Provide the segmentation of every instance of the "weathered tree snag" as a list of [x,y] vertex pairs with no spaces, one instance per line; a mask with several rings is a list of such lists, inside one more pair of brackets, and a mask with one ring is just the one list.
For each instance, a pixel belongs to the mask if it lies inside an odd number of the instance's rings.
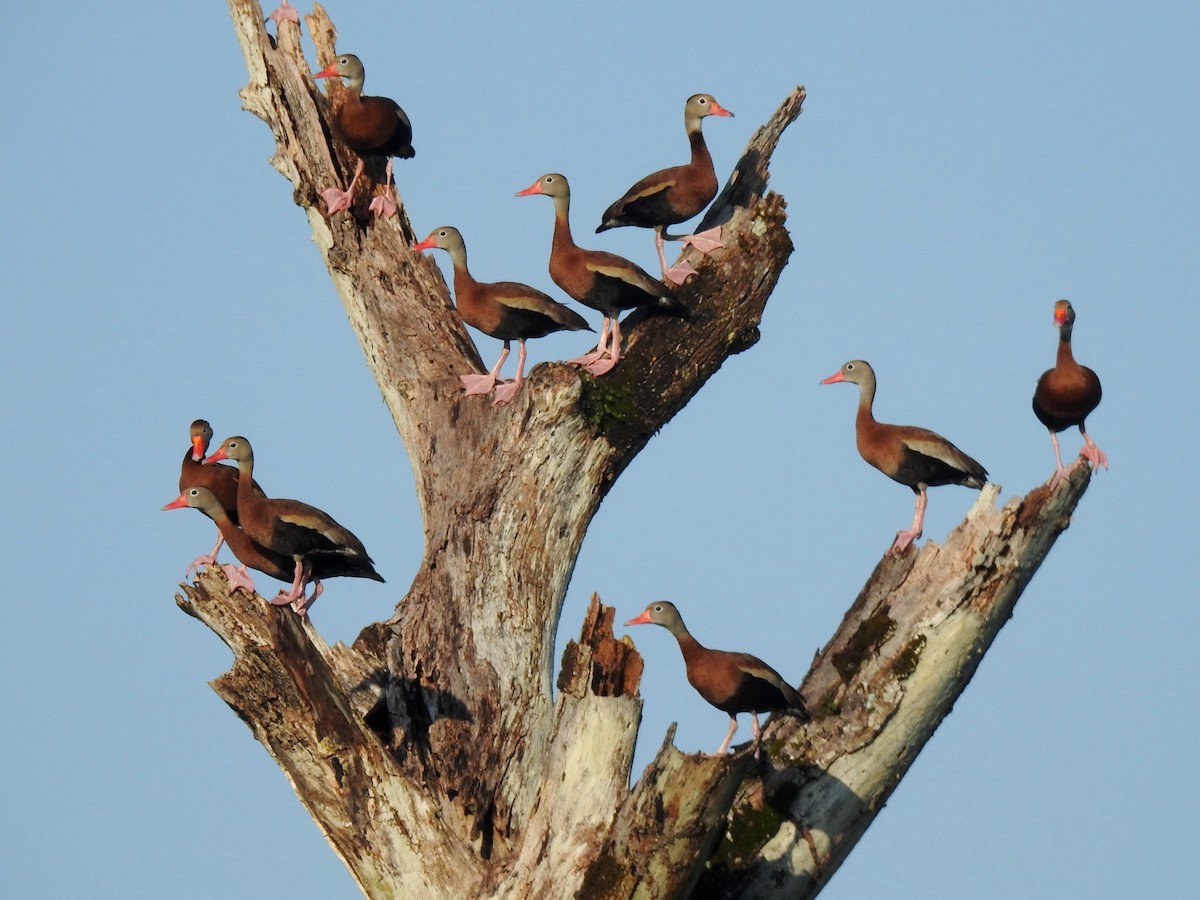
[[[235,665],[213,685],[271,753],[364,892],[370,897],[685,897],[700,878],[705,895],[813,892],[831,874],[950,705],[1083,491],[1088,476],[1077,473],[1052,496],[1035,491],[1015,509],[993,510],[994,487],[944,547],[884,560],[802,689],[817,716],[812,725],[773,724],[762,767],[744,753],[724,758],[680,754],[668,740],[636,786],[627,788],[640,708],[636,693],[642,662],[630,643],[612,637],[612,612],[594,600],[579,641],[568,646],[555,696],[552,652],[563,600],[584,534],[603,497],[633,457],[730,356],[755,344],[763,308],[791,252],[782,197],[767,192],[769,159],[783,131],[799,115],[805,91],[798,87],[753,139],[704,223],[724,225],[726,248],[694,262],[700,273],[676,292],[687,316],[628,316],[624,363],[600,380],[564,364],[539,364],[512,405],[500,408],[461,394],[457,375],[483,367],[435,264],[410,250],[414,237],[404,212],[389,221],[369,220],[363,180],[353,210],[327,220],[318,191],[352,172],[355,160],[325,126],[328,103],[313,82],[294,24],[282,23],[277,43],[268,36],[255,0],[228,0],[250,76],[243,104],[270,125],[278,143],[271,163],[288,178],[409,454],[424,524],[425,556],[412,585],[390,621],[366,627],[352,647],[326,647],[305,619],[230,591],[220,570],[206,571],[178,602],[219,634],[234,652]],[[334,29],[319,5],[306,20],[322,64],[334,56]],[[382,164],[366,167],[382,191]]]
[[817,656],[801,689],[817,721],[805,727],[784,719],[771,734],[773,758],[783,766],[760,781],[745,781],[730,816],[731,828],[702,880],[704,897],[814,897],[841,864],[973,676],[984,654],[1013,611],[1016,601],[1070,518],[1090,481],[1091,469],[1082,462],[1053,493],[1044,485],[996,510],[999,486],[988,485],[968,515],[941,546],[929,542],[916,553],[884,557],[844,619],[835,636]]

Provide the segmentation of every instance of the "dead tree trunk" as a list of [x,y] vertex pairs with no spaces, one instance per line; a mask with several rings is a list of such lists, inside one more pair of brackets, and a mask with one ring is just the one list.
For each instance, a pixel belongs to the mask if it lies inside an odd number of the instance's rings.
[[[292,612],[231,595],[219,569],[207,572],[177,600],[231,646],[236,664],[213,685],[271,753],[364,892],[370,897],[683,897],[702,878],[706,896],[808,896],[832,874],[951,704],[1087,486],[1082,470],[1050,496],[1044,488],[996,512],[992,487],[945,546],[884,560],[802,688],[817,717],[813,725],[772,727],[767,771],[753,771],[746,753],[723,758],[681,755],[668,742],[632,792],[627,787],[640,710],[640,659],[632,646],[611,636],[612,613],[594,601],[579,641],[570,644],[554,695],[551,658],[562,602],[584,534],[602,499],[629,461],[729,357],[755,344],[762,310],[791,251],[782,198],[766,192],[770,157],[784,129],[799,115],[805,92],[799,87],[756,134],[705,222],[725,226],[726,248],[696,263],[700,274],[677,292],[689,316],[628,317],[625,362],[598,381],[562,363],[539,365],[512,405],[499,409],[460,394],[457,375],[482,366],[435,265],[411,251],[414,236],[405,216],[370,222],[363,197],[350,214],[325,218],[318,187],[345,178],[355,159],[328,137],[326,100],[315,86],[294,25],[283,23],[277,44],[266,34],[257,1],[228,0],[250,75],[243,104],[272,127],[278,146],[271,163],[289,179],[410,456],[424,523],[426,556],[393,620],[366,628],[352,647],[329,647]],[[307,20],[322,64],[333,57],[333,27],[319,5]]]

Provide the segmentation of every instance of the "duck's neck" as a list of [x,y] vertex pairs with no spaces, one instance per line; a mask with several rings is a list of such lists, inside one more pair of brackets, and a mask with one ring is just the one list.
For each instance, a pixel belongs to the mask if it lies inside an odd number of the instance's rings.
[[239,475],[237,489],[237,504],[239,510],[246,509],[249,504],[253,503],[254,498],[253,489],[253,456],[251,452],[245,458],[237,460]]
[[1060,337],[1057,352],[1056,362],[1058,366],[1069,366],[1074,364],[1072,349],[1071,345],[1072,325],[1069,321],[1060,326]]
[[859,384],[860,395],[856,419],[859,426],[876,424],[873,414],[873,405],[876,389],[876,381],[872,375],[868,375]]
[[569,196],[557,196],[552,198],[554,203],[555,219],[552,246],[552,253],[562,250],[574,249],[575,245],[569,224]]
[[693,166],[712,168],[713,163],[701,130],[700,119],[689,120],[687,130],[691,151],[691,162]]

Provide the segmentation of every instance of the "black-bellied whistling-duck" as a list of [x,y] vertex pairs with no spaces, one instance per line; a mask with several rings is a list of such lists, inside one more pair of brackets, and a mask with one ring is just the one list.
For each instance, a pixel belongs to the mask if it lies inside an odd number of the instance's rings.
[[854,360],[844,364],[838,373],[822,380],[822,384],[849,382],[859,386],[860,396],[856,420],[857,449],[866,461],[894,480],[911,488],[917,495],[914,520],[911,529],[899,531],[889,552],[901,552],[921,536],[927,500],[926,487],[948,484],[958,484],[978,489],[985,485],[988,472],[981,465],[943,437],[925,428],[878,423],[872,409],[876,388],[875,372],[864,360]]
[[[182,460],[179,488],[181,492],[193,487],[205,487],[211,490],[222,507],[235,525],[238,521],[237,512],[237,486],[239,478],[238,470],[228,466],[205,466],[203,462],[213,435],[211,427],[206,420],[198,419],[190,425],[190,438],[192,446]],[[219,530],[217,542],[210,553],[199,557],[192,562],[185,571],[185,577],[200,566],[215,564],[217,554],[225,539]],[[251,485],[258,496],[266,496],[256,481]]]
[[247,537],[264,549],[291,558],[295,564],[291,589],[270,601],[278,605],[292,604],[298,614],[304,614],[314,598],[304,600],[304,586],[314,578],[314,560],[317,555],[346,556],[345,565],[362,569],[361,576],[383,581],[375,572],[362,542],[323,511],[297,500],[255,497],[250,487],[253,477],[253,450],[247,438],[234,436],[224,440],[219,449],[204,461],[209,464],[225,459],[236,460],[240,474],[237,497],[240,525]]
[[[503,351],[488,375],[460,375],[466,395],[485,395],[495,390],[493,405],[509,403],[523,384],[526,358],[525,340],[564,330],[591,330],[582,317],[542,292],[524,284],[513,282],[482,283],[475,280],[468,270],[465,244],[459,231],[450,225],[433,230],[426,239],[414,246],[414,250],[443,249],[450,255],[454,272],[455,305],[463,321],[487,335],[503,341]],[[509,353],[511,340],[519,341],[518,371],[514,382],[497,384],[498,374]]]
[[676,638],[684,658],[688,681],[708,703],[729,715],[730,728],[716,755],[725,754],[737,729],[737,713],[751,711],[756,750],[760,732],[758,713],[775,712],[787,713],[803,720],[810,719],[801,697],[776,671],[760,659],[750,654],[709,649],[701,645],[688,631],[677,608],[670,602],[661,601],[649,604],[639,616],[626,622],[627,626],[653,623],[663,626]]
[[1056,458],[1056,471],[1051,480],[1051,489],[1068,473],[1061,460],[1057,432],[1077,425],[1086,442],[1079,455],[1098,467],[1108,468],[1108,459],[1086,432],[1085,418],[1100,404],[1102,393],[1100,380],[1094,371],[1076,362],[1072,354],[1071,339],[1075,313],[1069,300],[1061,299],[1054,304],[1054,321],[1059,329],[1059,340],[1055,367],[1043,373],[1037,383],[1032,403],[1034,414],[1049,430]]
[[668,268],[663,247],[663,238],[690,243],[704,254],[722,246],[719,227],[697,234],[678,236],[666,234],[666,227],[688,220],[702,211],[716,195],[718,184],[712,160],[702,134],[702,118],[712,115],[732,117],[733,113],[721,107],[710,94],[700,93],[689,97],[685,105],[685,126],[691,149],[691,159],[688,164],[660,170],[640,180],[604,212],[597,233],[615,227],[630,225],[655,229],[657,250],[664,276],[677,285],[696,271],[687,262]]
[[415,156],[412,140],[412,126],[407,114],[396,102],[387,97],[363,96],[362,91],[366,72],[359,58],[352,54],[341,54],[328,67],[314,74],[314,78],[340,77],[346,80],[348,90],[332,116],[332,124],[337,136],[361,157],[346,191],[335,187],[321,191],[330,215],[351,207],[353,186],[365,166],[363,155],[387,156],[385,193],[371,200],[369,210],[385,217],[395,215],[397,208],[389,193],[393,178],[393,157],[408,159]]
[[673,310],[677,308],[665,286],[629,260],[609,252],[582,249],[574,243],[569,222],[570,189],[566,177],[557,173],[550,173],[541,177],[529,187],[519,192],[517,196],[544,194],[554,201],[555,218],[549,272],[555,283],[574,299],[604,315],[598,346],[593,352],[571,362],[583,365],[590,374],[598,376],[607,372],[620,360],[621,338],[618,315],[625,309],[654,306]]
[[[247,571],[247,566],[286,583],[294,578],[294,566],[292,558],[261,546],[253,541],[233,522],[211,490],[205,487],[192,487],[182,491],[179,498],[161,507],[165,509],[190,508],[198,509],[215,522],[233,554],[242,564],[241,568],[231,565],[222,566],[233,590],[241,588],[253,593],[254,583]],[[341,576],[361,577],[383,582],[366,557],[314,552],[307,557],[311,563],[310,581],[315,585],[313,595],[299,604],[306,609],[312,605],[323,590],[321,580]],[[272,602],[278,606],[290,602],[282,591]]]

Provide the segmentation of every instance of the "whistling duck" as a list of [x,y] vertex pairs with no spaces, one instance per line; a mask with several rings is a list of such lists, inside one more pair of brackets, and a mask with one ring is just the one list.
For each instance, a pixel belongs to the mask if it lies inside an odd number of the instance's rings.
[[251,540],[266,550],[289,557],[294,561],[294,573],[290,591],[283,592],[271,602],[277,605],[292,604],[298,614],[304,615],[316,594],[309,601],[304,598],[304,586],[314,578],[315,559],[317,555],[343,556],[347,567],[359,567],[364,574],[360,576],[379,578],[361,541],[321,510],[296,500],[255,497],[250,487],[253,476],[253,450],[247,439],[240,435],[226,439],[215,453],[205,459],[205,465],[225,459],[237,461],[240,474],[237,501],[241,528]]
[[1056,470],[1050,482],[1051,489],[1068,473],[1061,460],[1057,432],[1077,425],[1086,443],[1079,454],[1097,467],[1108,468],[1108,459],[1086,432],[1085,418],[1100,404],[1102,393],[1100,380],[1093,370],[1077,363],[1072,355],[1071,338],[1075,314],[1069,300],[1061,299],[1054,304],[1054,321],[1059,329],[1059,341],[1055,367],[1043,373],[1037,383],[1032,403],[1033,410],[1040,422],[1048,428],[1056,458]]
[[940,435],[920,427],[885,424],[875,421],[872,409],[876,388],[875,372],[864,360],[854,360],[844,364],[838,373],[822,380],[822,384],[849,382],[859,386],[860,396],[856,420],[857,447],[864,460],[894,480],[911,488],[917,495],[914,520],[911,529],[899,531],[889,552],[901,552],[921,536],[927,500],[926,487],[948,484],[957,484],[980,489],[986,484],[987,471],[981,465]]
[[[191,487],[207,487],[213,492],[217,500],[235,525],[238,521],[236,505],[238,477],[238,469],[226,466],[204,466],[203,462],[213,435],[211,427],[206,420],[197,419],[190,426],[191,449],[185,455],[182,462],[179,488],[182,493]],[[199,557],[192,562],[185,571],[185,578],[194,569],[198,570],[201,566],[215,564],[217,554],[225,540],[219,530],[217,542],[210,553]],[[266,496],[256,481],[251,485],[258,496]]]
[[[233,590],[241,588],[254,593],[254,583],[247,571],[248,566],[286,583],[293,579],[293,558],[261,546],[253,541],[233,522],[211,490],[206,487],[191,487],[183,491],[177,499],[163,506],[163,509],[191,508],[198,509],[215,522],[232,552],[242,564],[240,568],[230,565],[222,566]],[[303,607],[309,609],[323,590],[321,580],[341,576],[361,577],[384,582],[365,557],[315,552],[308,557],[312,565],[309,580],[315,585],[312,598],[304,598]],[[272,602],[279,605],[290,602],[282,591]]]
[[725,754],[737,729],[737,713],[751,712],[756,758],[758,754],[757,744],[761,733],[757,715],[762,712],[782,712],[808,721],[809,715],[799,694],[773,669],[760,659],[750,654],[709,649],[701,645],[688,631],[678,610],[671,602],[653,602],[637,617],[626,622],[627,626],[654,623],[666,628],[676,639],[684,657],[688,681],[707,702],[730,716],[730,725],[727,735],[717,751],[717,756]]
[[332,124],[337,136],[361,157],[349,185],[344,192],[336,187],[327,189],[321,194],[327,205],[329,215],[350,208],[353,185],[364,169],[363,154],[387,156],[385,193],[371,201],[369,210],[386,218],[395,214],[398,208],[389,195],[389,187],[393,182],[393,157],[408,159],[415,156],[412,140],[412,126],[407,114],[391,98],[361,95],[366,72],[359,58],[352,54],[341,54],[333,63],[315,74],[315,78],[339,77],[346,80],[348,89],[342,101],[333,112]]
[[543,194],[553,199],[555,216],[549,272],[554,282],[575,300],[602,313],[604,317],[597,350],[570,362],[582,365],[593,377],[606,373],[620,360],[621,336],[618,318],[622,310],[655,306],[673,310],[678,309],[665,286],[629,260],[609,252],[582,249],[574,243],[569,222],[570,189],[566,178],[557,172],[543,176],[516,196]]
[[[526,358],[525,341],[559,331],[592,330],[581,316],[534,288],[515,282],[480,283],[475,280],[468,270],[465,244],[459,231],[450,225],[433,230],[426,239],[414,246],[415,251],[437,248],[447,251],[452,261],[456,307],[463,321],[486,334],[503,341],[503,349],[499,359],[487,375],[460,375],[466,395],[485,395],[495,390],[493,405],[502,405],[512,400],[523,383]],[[518,371],[514,382],[497,384],[498,374],[509,353],[511,340],[519,341]]]
[[668,226],[686,221],[701,212],[716,195],[718,185],[712,160],[704,140],[701,127],[703,118],[712,115],[732,117],[733,113],[720,106],[710,94],[702,93],[689,97],[685,105],[685,127],[691,147],[691,160],[688,164],[660,170],[640,180],[604,212],[597,233],[616,227],[630,225],[655,229],[657,250],[664,277],[679,285],[696,270],[685,262],[668,268],[663,247],[664,239],[681,240],[705,253],[722,246],[720,226],[698,234],[674,236],[665,233]]

